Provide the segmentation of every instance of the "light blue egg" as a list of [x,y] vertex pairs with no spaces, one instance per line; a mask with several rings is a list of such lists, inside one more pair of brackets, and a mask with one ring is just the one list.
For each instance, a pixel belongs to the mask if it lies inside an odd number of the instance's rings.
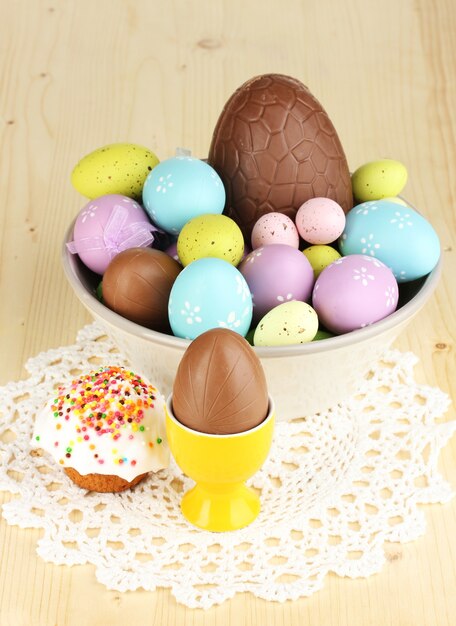
[[440,245],[438,236],[429,222],[417,212],[411,208],[402,206],[394,202],[385,200],[363,202],[355,207],[346,215],[346,222],[345,229],[339,241],[341,253],[345,256],[352,254],[365,254],[377,258],[391,268],[398,282],[405,282],[417,279],[429,273],[437,264],[440,254]]
[[247,283],[242,275],[236,268],[226,261],[215,258],[202,258],[191,263],[179,274],[173,285],[170,295],[168,310],[170,323],[174,335],[192,340],[209,329],[216,328],[228,328],[244,336],[247,334],[252,320],[252,298]]
[[177,156],[161,162],[149,173],[143,188],[143,201],[146,211],[153,222],[168,233],[178,234],[182,228],[190,219],[203,214],[221,214],[224,208],[226,195],[223,184],[219,176],[213,168],[203,161],[187,156]]

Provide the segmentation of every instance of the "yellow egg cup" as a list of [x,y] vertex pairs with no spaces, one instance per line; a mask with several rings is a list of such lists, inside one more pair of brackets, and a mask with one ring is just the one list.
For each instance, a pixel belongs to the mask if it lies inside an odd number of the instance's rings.
[[258,471],[266,459],[271,447],[275,417],[273,400],[269,397],[269,411],[267,417],[259,426],[241,433],[229,435],[215,435],[198,432],[183,425],[174,417],[172,407],[172,394],[167,401],[166,428],[169,446],[179,466],[185,474],[195,480],[196,486],[184,494],[181,504],[181,510],[186,519],[194,525],[205,530],[216,532],[235,530],[247,526],[257,517],[260,511],[260,498],[254,490],[246,486],[244,481]]

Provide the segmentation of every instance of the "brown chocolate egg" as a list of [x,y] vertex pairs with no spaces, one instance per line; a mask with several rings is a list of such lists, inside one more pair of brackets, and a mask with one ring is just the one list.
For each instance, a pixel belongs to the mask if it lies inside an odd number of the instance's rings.
[[126,318],[136,323],[151,329],[163,332],[170,332],[168,316],[168,301],[172,285],[182,268],[178,262],[164,252],[150,248],[131,248],[120,253],[113,258],[103,276],[102,289],[103,302],[109,308]]
[[270,212],[281,212],[293,219],[298,209],[305,201],[315,197],[328,197],[339,203],[346,213],[353,207],[351,180],[345,155],[336,131],[324,109],[307,88],[297,80],[284,75],[266,74],[249,80],[236,90],[226,104],[217,122],[208,156],[208,163],[218,172],[224,183],[227,197],[225,212],[238,223],[245,237],[249,239],[251,231],[256,221],[263,215]]
[[245,339],[234,331],[219,328],[210,330],[200,335],[189,345],[178,367],[173,389],[173,411],[176,419],[189,428],[204,433],[221,435],[239,433],[249,430],[260,424],[266,418],[268,411],[268,395],[265,375],[261,364],[254,351]]

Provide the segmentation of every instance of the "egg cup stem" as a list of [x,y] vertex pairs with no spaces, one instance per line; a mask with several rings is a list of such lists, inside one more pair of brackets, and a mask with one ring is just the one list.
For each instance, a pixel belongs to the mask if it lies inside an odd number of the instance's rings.
[[185,494],[181,503],[182,513],[189,522],[202,529],[214,532],[219,532],[235,530],[245,527],[255,520],[260,511],[260,498],[254,490],[246,486],[244,482],[218,484],[199,483]]

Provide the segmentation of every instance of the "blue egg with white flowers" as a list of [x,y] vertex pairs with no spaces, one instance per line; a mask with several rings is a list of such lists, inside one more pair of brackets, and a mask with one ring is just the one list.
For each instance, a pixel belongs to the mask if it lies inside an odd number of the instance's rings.
[[226,261],[216,258],[207,257],[194,261],[182,270],[175,281],[171,290],[168,308],[169,320],[174,335],[188,339],[193,339],[211,328],[227,328],[245,336],[250,328],[253,308],[251,295],[248,285],[241,273],[232,265]]
[[433,270],[437,264],[440,256],[440,244],[438,236],[429,222],[414,209],[388,200],[366,201],[354,207],[346,216],[346,226],[339,240],[341,255],[362,254],[377,258],[390,268],[398,282],[407,282],[423,277]]
[[153,222],[168,233],[177,234],[190,219],[203,214],[221,214],[224,208],[226,196],[222,181],[216,171],[204,161],[188,156],[175,156],[160,163],[151,171],[146,179],[142,192],[143,202],[146,211]]

